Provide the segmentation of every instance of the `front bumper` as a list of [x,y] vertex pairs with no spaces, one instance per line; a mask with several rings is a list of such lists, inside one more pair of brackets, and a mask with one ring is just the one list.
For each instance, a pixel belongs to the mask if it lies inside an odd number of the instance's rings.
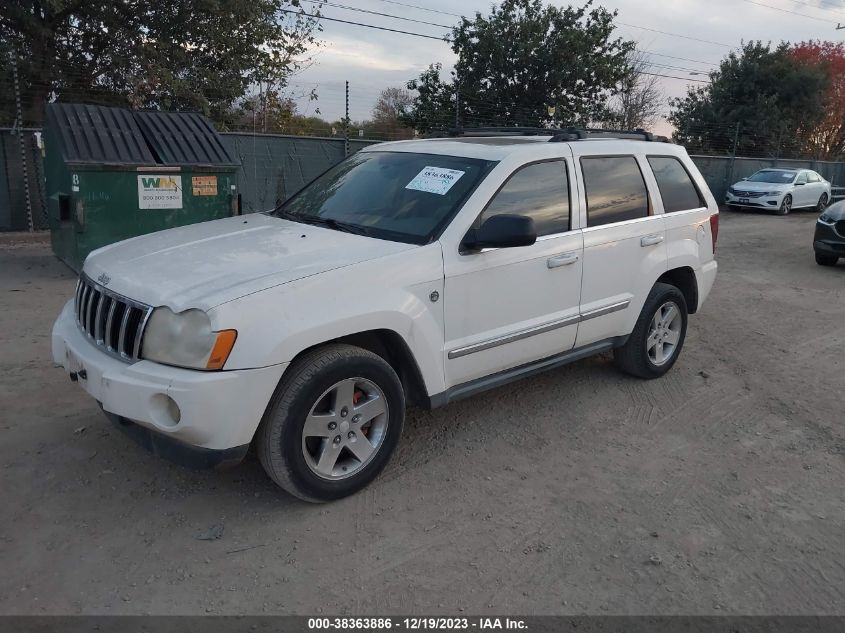
[[777,209],[780,205],[784,194],[773,196],[764,196],[756,198],[741,198],[728,192],[725,198],[725,203],[730,206],[739,207]]
[[[172,458],[174,446],[205,456],[198,462],[231,461],[240,452],[241,457],[249,444],[287,363],[256,369],[208,372],[172,367],[144,360],[130,364],[109,356],[95,345],[78,329],[71,300],[65,307],[54,325],[52,335],[52,351],[55,364],[65,368],[84,390],[98,402],[109,417],[122,422],[123,430],[132,427],[127,421],[142,428],[129,434],[158,454]],[[226,453],[212,457],[205,451]]]
[[845,257],[845,237],[838,234],[832,225],[817,221],[814,239],[814,251],[820,254],[841,257]]

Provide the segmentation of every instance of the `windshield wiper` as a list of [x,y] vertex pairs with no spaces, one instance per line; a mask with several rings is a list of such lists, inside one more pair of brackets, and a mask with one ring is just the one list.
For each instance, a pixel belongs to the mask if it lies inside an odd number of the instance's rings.
[[358,235],[369,235],[369,231],[365,228],[360,226],[348,223],[331,218],[325,218],[318,216],[307,216],[291,213],[282,209],[278,209],[271,212],[274,216],[293,221],[308,224],[319,226],[324,226],[331,229]]

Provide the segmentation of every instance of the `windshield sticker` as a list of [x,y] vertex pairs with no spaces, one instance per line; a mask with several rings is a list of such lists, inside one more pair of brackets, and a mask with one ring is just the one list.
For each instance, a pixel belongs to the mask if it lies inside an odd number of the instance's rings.
[[406,185],[406,189],[416,190],[441,195],[445,195],[460,178],[466,172],[450,169],[430,166],[426,166]]

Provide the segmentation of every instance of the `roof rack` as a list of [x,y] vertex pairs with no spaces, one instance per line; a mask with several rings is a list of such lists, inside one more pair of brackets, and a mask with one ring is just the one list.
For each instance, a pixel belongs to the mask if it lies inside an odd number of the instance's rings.
[[579,140],[602,138],[611,139],[625,139],[655,142],[671,142],[667,137],[655,135],[642,129],[633,130],[595,129],[570,127],[561,129],[557,128],[523,127],[473,127],[469,128],[452,128],[433,132],[430,136],[435,138],[440,137],[482,137],[505,136],[551,136],[548,142],[567,142]]

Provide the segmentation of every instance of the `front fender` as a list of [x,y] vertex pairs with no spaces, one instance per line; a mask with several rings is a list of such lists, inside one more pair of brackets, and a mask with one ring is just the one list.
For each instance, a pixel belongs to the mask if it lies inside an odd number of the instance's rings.
[[214,328],[235,328],[239,333],[225,370],[268,366],[292,361],[298,354],[310,348],[345,336],[373,330],[389,330],[402,337],[416,361],[429,394],[444,391],[443,362],[444,335],[442,301],[431,301],[432,293],[443,294],[442,255],[438,243],[327,272],[259,292],[218,306],[211,311]]

